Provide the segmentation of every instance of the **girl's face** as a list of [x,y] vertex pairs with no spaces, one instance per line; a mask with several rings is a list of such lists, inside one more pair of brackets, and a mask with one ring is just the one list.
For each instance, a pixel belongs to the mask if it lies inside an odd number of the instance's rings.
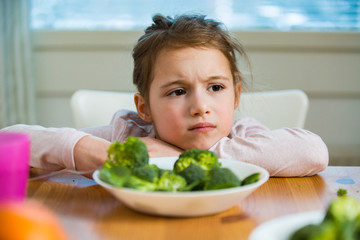
[[145,120],[153,124],[156,132],[157,138],[183,149],[199,148],[200,149],[208,149],[218,141],[230,133],[233,124],[234,116],[234,110],[238,105],[240,93],[240,83],[234,86],[233,79],[228,60],[219,50],[212,48],[192,48],[189,47],[175,50],[161,50],[155,62],[153,72],[153,80],[150,86],[149,93],[149,104],[138,108],[139,115]]

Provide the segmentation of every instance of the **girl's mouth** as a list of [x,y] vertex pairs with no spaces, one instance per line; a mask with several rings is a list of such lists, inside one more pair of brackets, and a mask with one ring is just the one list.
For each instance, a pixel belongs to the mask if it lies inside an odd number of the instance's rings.
[[203,123],[198,123],[194,125],[189,128],[189,131],[196,132],[204,133],[212,131],[217,127],[214,124],[206,122],[201,122]]

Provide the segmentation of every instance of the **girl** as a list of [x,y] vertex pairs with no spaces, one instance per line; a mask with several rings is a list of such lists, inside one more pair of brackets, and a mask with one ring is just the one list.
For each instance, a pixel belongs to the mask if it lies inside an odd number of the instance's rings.
[[38,126],[14,125],[2,130],[28,133],[32,138],[31,166],[55,170],[62,168],[81,170],[95,169],[102,165],[107,157],[106,150],[112,141],[123,141],[129,136],[140,137],[147,145],[150,157],[177,156],[185,149],[197,148],[208,149],[217,153],[219,157],[248,162],[264,167],[273,176],[304,176],[316,174],[326,168],[328,161],[328,152],[326,146],[320,137],[306,130],[297,128],[284,128],[276,130],[270,130],[252,118],[244,118],[234,121],[234,109],[239,105],[241,89],[244,83],[243,78],[237,66],[237,53],[247,58],[244,49],[222,28],[220,23],[197,15],[192,16],[185,15],[173,18],[156,15],[153,19],[154,23],[146,29],[145,33],[139,40],[133,51],[134,64],[133,81],[139,91],[134,98],[138,113],[122,110],[117,112],[109,125],[78,130],[67,128],[45,128]]

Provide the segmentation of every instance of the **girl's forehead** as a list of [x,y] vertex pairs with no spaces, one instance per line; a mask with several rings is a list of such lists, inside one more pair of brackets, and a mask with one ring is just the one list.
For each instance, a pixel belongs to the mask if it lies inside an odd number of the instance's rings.
[[154,64],[152,83],[157,82],[171,81],[181,79],[215,79],[216,77],[229,79],[233,80],[230,65],[226,57],[219,50],[212,48],[184,48],[180,49],[172,49],[161,52]]
[[176,55],[189,54],[189,52],[199,51],[212,52],[216,51],[221,53],[221,51],[220,50],[213,47],[208,46],[210,47],[204,46],[200,47],[184,46],[185,47],[177,48],[165,47],[159,51],[158,56],[163,55]]
[[209,57],[213,61],[220,61],[225,63],[225,64],[230,66],[230,63],[226,56],[219,50],[215,48],[207,47],[184,47],[182,48],[166,48],[159,51],[154,62],[153,68],[160,67],[156,64],[165,64],[167,65],[172,64],[175,62],[194,62],[198,61],[202,62],[205,61],[209,61]]

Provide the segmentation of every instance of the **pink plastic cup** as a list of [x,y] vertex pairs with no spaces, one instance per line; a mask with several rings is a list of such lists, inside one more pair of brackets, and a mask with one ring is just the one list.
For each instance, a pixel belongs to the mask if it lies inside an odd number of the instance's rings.
[[30,143],[30,139],[28,135],[17,133],[0,133],[0,203],[11,201],[23,201],[26,196],[27,183],[29,172]]

